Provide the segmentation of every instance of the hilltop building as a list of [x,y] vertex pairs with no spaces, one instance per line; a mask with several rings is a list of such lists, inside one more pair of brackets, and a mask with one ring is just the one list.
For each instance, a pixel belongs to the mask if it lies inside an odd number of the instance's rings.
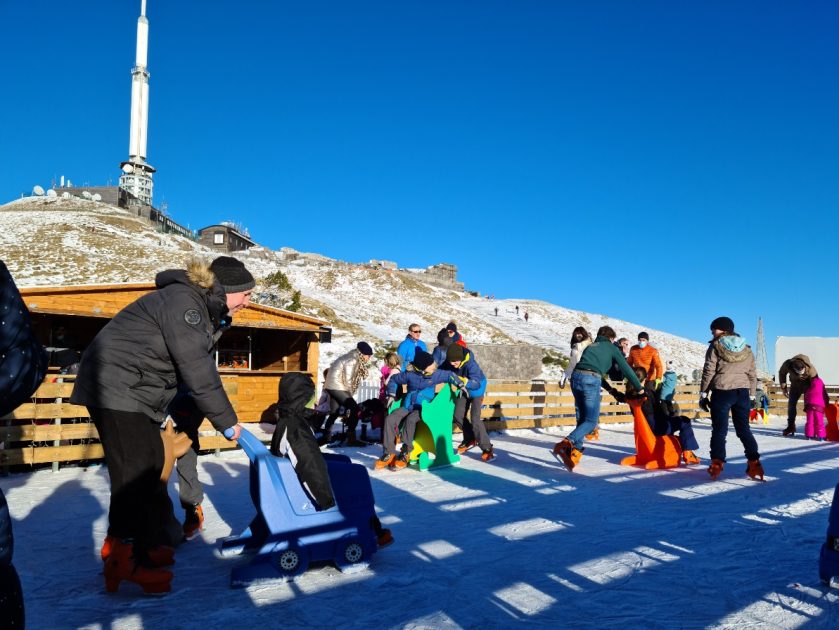
[[224,223],[204,227],[198,231],[198,242],[208,247],[220,252],[230,253],[240,251],[246,251],[257,244],[247,235],[238,230],[232,225]]
[[457,266],[447,263],[441,263],[429,266],[424,270],[401,270],[404,272],[420,277],[421,281],[431,285],[446,289],[449,289],[461,292],[465,290],[463,283],[457,280]]
[[371,259],[367,265],[375,269],[396,270],[398,267],[397,263],[392,261],[373,259]]

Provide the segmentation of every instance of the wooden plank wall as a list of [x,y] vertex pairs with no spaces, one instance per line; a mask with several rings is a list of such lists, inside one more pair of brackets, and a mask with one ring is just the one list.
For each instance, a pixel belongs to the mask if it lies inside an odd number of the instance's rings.
[[[0,465],[40,464],[53,462],[90,461],[103,459],[103,453],[95,426],[91,423],[87,408],[68,403],[73,387],[74,377],[50,375],[35,393],[31,401],[20,406],[12,413],[0,418]],[[272,404],[276,402],[280,375],[253,373],[221,376],[224,387],[242,423],[256,423],[273,412]],[[200,429],[200,445],[203,450],[235,447],[217,433],[206,419]]]
[[[67,402],[72,391],[73,377],[62,377],[62,382],[52,382],[56,377],[52,374],[37,390],[31,402],[22,405],[12,413],[0,419],[0,465],[31,465],[55,462],[79,462],[101,460],[103,454],[95,427],[90,421],[86,408]],[[561,390],[556,383],[517,381],[494,381],[489,385],[481,414],[490,430],[571,426],[575,425],[575,409],[570,387]],[[273,414],[280,375],[250,372],[234,375],[222,374],[224,386],[242,423],[257,423]],[[677,388],[676,399],[683,414],[693,418],[709,416],[698,408],[698,385],[682,385]],[[600,421],[604,423],[630,422],[632,418],[626,405],[620,404],[609,395],[604,394]],[[200,446],[205,451],[236,448],[234,444],[219,435],[206,419],[200,429]],[[785,415],[787,402],[778,387],[770,391],[771,414]],[[832,388],[832,398],[839,394],[839,388]],[[799,414],[803,414],[803,405],[799,405]]]
[[[541,428],[555,426],[574,426],[576,422],[574,399],[569,386],[561,390],[557,383],[509,381],[491,383],[484,398],[484,406],[482,414],[489,430],[495,430],[525,428]],[[600,423],[611,423],[632,422],[632,416],[625,404],[618,403],[613,397],[604,392],[602,400]],[[683,385],[678,388],[675,398],[679,405],[682,413],[691,417],[708,417],[698,407],[698,387],[693,385]]]

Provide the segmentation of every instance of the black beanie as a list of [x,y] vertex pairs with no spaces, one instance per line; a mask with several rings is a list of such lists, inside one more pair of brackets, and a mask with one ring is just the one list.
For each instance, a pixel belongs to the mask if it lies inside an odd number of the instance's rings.
[[433,358],[431,354],[418,348],[417,348],[413,359],[411,362],[415,369],[421,372],[425,371],[433,362]]
[[646,339],[648,342],[649,340],[649,335],[647,332],[643,331],[638,334],[638,339]]
[[447,341],[449,340],[447,329],[443,328],[438,332],[437,336],[437,340],[439,345],[448,345]]
[[449,362],[458,361],[463,361],[464,357],[464,351],[463,347],[457,344],[452,344],[447,351],[446,357]]
[[456,323],[455,322],[451,322],[447,324],[446,329],[448,331],[449,331],[457,333],[458,332]]
[[251,273],[247,270],[242,262],[232,257],[224,256],[220,256],[211,263],[210,268],[216,277],[226,294],[242,292],[255,288],[255,280]]
[[733,320],[727,317],[718,317],[711,322],[710,327],[711,330],[721,330],[725,332],[734,332],[735,328]]
[[374,353],[371,347],[366,341],[361,341],[356,346],[357,350],[363,355],[371,356]]

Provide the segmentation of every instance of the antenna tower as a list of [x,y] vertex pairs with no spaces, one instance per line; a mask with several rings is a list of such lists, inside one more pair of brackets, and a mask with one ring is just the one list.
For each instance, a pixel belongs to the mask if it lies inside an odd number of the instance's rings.
[[756,371],[767,377],[770,373],[768,365],[768,360],[767,356],[765,338],[763,328],[762,317],[758,317],[757,338]]

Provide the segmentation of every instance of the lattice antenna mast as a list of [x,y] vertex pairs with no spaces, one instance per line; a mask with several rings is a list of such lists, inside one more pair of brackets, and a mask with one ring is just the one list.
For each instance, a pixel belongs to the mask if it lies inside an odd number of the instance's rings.
[[765,377],[770,375],[767,356],[765,338],[763,328],[762,318],[758,318],[757,336],[756,369],[757,372]]

